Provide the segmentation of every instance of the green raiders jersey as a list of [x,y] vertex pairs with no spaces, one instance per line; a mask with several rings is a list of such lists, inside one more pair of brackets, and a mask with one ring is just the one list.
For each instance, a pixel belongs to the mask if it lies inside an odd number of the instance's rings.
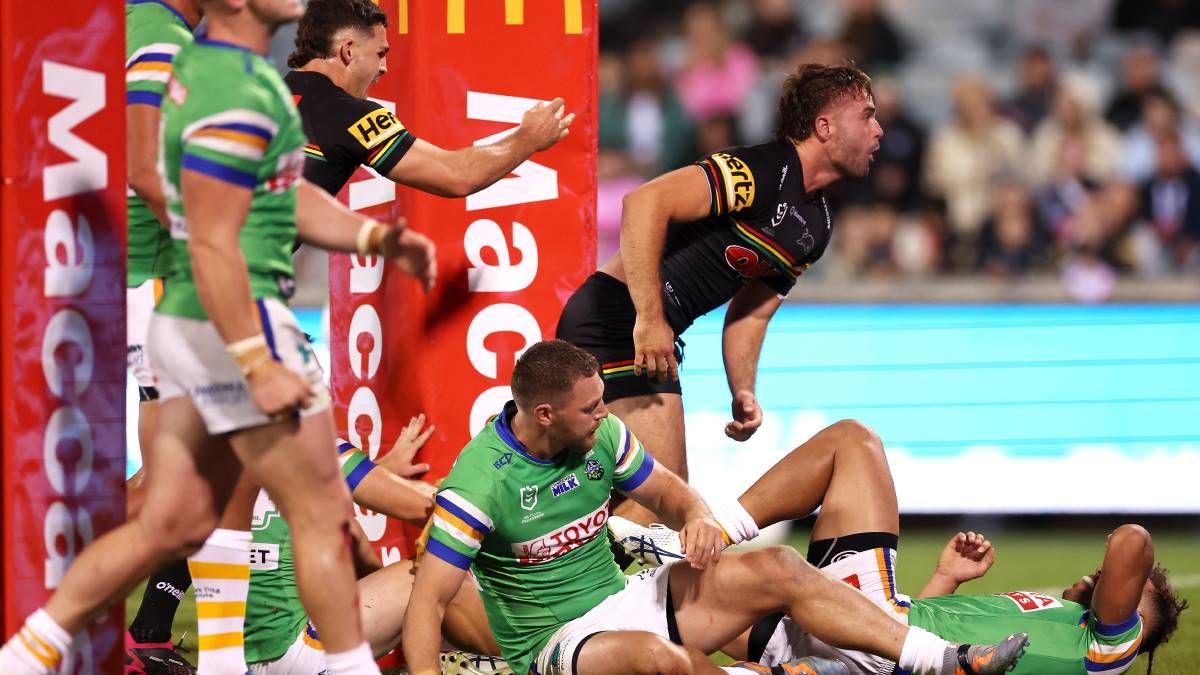
[[[288,650],[302,630],[316,648],[322,647],[301,603],[295,581],[290,528],[265,491],[261,490],[256,501],[252,522],[251,571],[244,632],[244,647],[247,664],[279,659]],[[352,494],[359,483],[376,465],[362,452],[348,442],[338,441],[338,462]]]
[[1080,604],[1036,592],[1011,592],[990,596],[948,595],[910,601],[909,624],[926,629],[950,641],[981,644],[996,642],[1013,633],[1026,632],[1029,636],[1028,650],[1013,672],[1034,675],[1081,675],[1087,673],[1119,674],[1129,668],[1138,653],[1142,638],[1142,623],[1137,612],[1124,623],[1110,625],[1100,623]]
[[252,191],[252,201],[240,233],[240,245],[248,270],[253,298],[273,297],[285,302],[293,289],[292,253],[295,240],[296,191],[303,169],[304,133],[289,92],[273,66],[256,53],[231,44],[201,38],[179,50],[163,104],[160,156],[173,242],[172,262],[165,293],[156,312],[194,319],[207,318],[196,292],[187,242],[189,226],[185,219],[180,196],[181,172],[185,169]]
[[[181,48],[192,42],[192,29],[180,13],[159,0],[129,0],[126,6],[126,105],[145,105],[159,109],[172,71],[172,62]],[[128,189],[127,194],[127,286],[132,288],[151,278],[166,276],[169,270],[171,240],[167,231],[141,199]]]
[[595,446],[585,454],[565,450],[549,461],[530,456],[511,431],[510,421],[517,411],[512,401],[462,451],[437,495],[432,526],[426,552],[465,570],[472,566],[481,590],[488,619],[505,659],[516,673],[523,673],[556,629],[591,610],[605,598],[624,589],[625,577],[613,559],[606,537],[609,501],[613,487],[626,493],[639,487],[652,471],[653,459],[619,419],[609,414],[598,427]]

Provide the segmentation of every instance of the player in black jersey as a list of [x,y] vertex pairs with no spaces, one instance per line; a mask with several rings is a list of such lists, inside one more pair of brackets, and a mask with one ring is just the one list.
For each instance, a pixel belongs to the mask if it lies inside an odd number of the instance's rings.
[[567,135],[575,114],[563,115],[563,99],[538,104],[526,112],[516,132],[492,144],[447,151],[415,137],[393,114],[377,102],[366,98],[369,86],[387,72],[386,57],[389,47],[386,35],[387,16],[372,0],[312,0],[299,24],[295,50],[287,60],[293,70],[285,77],[298,107],[309,142],[306,146],[305,178],[336,195],[361,164],[392,180],[439,196],[462,197],[491,186],[534,153],[549,148]]
[[[650,181],[624,197],[620,250],[579,288],[564,307],[556,335],[589,351],[601,362],[606,404],[672,471],[686,477],[683,412],[678,372],[682,332],[697,318],[728,301],[723,338],[724,363],[732,399],[733,418],[724,432],[737,441],[746,441],[762,423],[762,412],[755,395],[757,363],[768,322],[801,273],[822,256],[832,233],[832,219],[822,189],[841,178],[866,176],[883,132],[876,119],[870,79],[859,69],[805,64],[785,80],[779,106],[780,127],[774,142],[722,151]],[[648,524],[652,515],[628,502],[619,511],[629,519]]]

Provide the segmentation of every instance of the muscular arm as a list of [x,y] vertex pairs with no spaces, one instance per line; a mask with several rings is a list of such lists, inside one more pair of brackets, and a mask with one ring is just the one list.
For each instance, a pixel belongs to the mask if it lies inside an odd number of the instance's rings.
[[157,106],[142,104],[126,105],[127,184],[133,191],[153,213],[160,223],[169,228],[169,218],[167,214],[161,179],[157,169],[157,162],[160,110]]
[[753,283],[744,287],[732,298],[726,313],[722,338],[724,363],[729,387],[732,397],[732,420],[726,427],[726,434],[738,441],[747,440],[762,423],[762,412],[755,395],[757,370],[762,344],[766,334],[768,324],[782,302],[778,294],[764,283]]
[[716,522],[708,505],[694,489],[661,464],[656,463],[643,483],[628,493],[629,497],[652,512],[658,514],[668,526],[680,531],[681,542],[688,561],[699,570],[718,562],[723,544],[722,530]]
[[296,202],[296,225],[299,238],[304,242],[329,251],[348,252],[355,252],[357,235],[366,217],[347,208],[326,192],[308,181],[302,179],[297,189]]
[[351,490],[354,502],[368,509],[421,526],[428,520],[433,508],[433,496],[437,489],[426,483],[402,478],[383,466],[377,465]]
[[259,335],[262,331],[252,298],[247,266],[240,247],[239,234],[250,208],[252,191],[185,168],[181,176],[181,187],[185,218],[188,224],[188,247],[198,296],[209,318],[226,344],[232,343]]
[[388,172],[387,177],[396,182],[444,197],[464,197],[484,189],[502,178],[537,151],[546,149],[567,136],[575,114],[562,116],[564,100],[560,98],[553,101],[539,103],[524,114],[520,127],[513,133],[491,144],[450,151],[418,139],[399,162]]
[[417,572],[403,626],[403,650],[412,675],[435,675],[440,673],[439,651],[442,641],[441,625],[448,605],[464,581],[466,570],[457,567],[431,554],[426,553]]
[[1136,610],[1141,599],[1145,583],[1154,565],[1154,550],[1150,534],[1139,525],[1127,524],[1116,529],[1108,540],[1099,578],[1092,595],[1091,608],[1097,620],[1106,624],[1117,624],[1128,620]]

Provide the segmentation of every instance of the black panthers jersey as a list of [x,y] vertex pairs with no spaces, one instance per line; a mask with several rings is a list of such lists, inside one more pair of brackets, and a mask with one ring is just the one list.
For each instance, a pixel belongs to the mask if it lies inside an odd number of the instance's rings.
[[301,116],[304,130],[309,142],[305,147],[304,178],[334,195],[338,193],[360,165],[365,165],[386,176],[414,144],[415,138],[394,115],[377,102],[355,97],[336,85],[323,74],[309,71],[291,71],[285,78]]
[[666,316],[678,335],[698,317],[727,302],[744,285],[759,279],[781,296],[786,296],[801,273],[821,257],[830,239],[832,224],[829,208],[821,191],[809,195],[804,189],[802,170],[794,145],[783,140],[755,146],[733,148],[712,154],[696,163],[706,174],[711,190],[710,216],[700,221],[670,225],[660,270],[664,291]]

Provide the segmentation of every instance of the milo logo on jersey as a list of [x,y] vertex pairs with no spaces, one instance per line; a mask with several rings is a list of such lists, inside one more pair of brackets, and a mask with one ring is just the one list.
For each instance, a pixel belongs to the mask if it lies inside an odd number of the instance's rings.
[[997,595],[1008,598],[1014,602],[1023,612],[1033,612],[1053,608],[1058,608],[1063,606],[1058,599],[1043,593],[1018,591],[1014,592],[1002,593]]
[[541,564],[557,558],[590,542],[603,532],[608,518],[607,502],[591,513],[573,522],[532,540],[511,544],[511,549],[520,564]]
[[347,128],[347,132],[357,140],[364,148],[371,149],[400,131],[404,131],[404,126],[392,112],[381,107],[366,114]]

